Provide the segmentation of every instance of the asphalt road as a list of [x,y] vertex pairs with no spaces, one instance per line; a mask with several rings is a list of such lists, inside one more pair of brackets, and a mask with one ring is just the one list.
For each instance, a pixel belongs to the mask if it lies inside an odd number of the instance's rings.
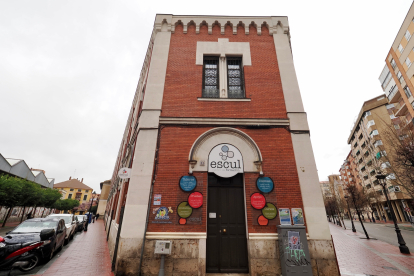
[[[395,231],[394,224],[384,224],[365,222],[364,225],[367,231],[370,238],[372,237],[390,244],[398,246],[397,236]],[[414,228],[408,223],[398,224],[401,231],[402,236],[405,241],[407,246],[410,250],[411,253],[414,253]],[[364,234],[361,224],[357,219],[354,223],[356,230],[361,233]],[[345,220],[345,225],[347,229],[351,229],[351,220]]]
[[[32,275],[41,274],[45,272],[65,251],[69,248],[73,241],[69,241],[68,245],[64,246],[61,252],[56,252],[55,256],[49,262],[45,264],[43,263],[37,266],[32,270],[28,272],[22,272],[16,268],[11,272],[10,276],[23,275]],[[5,232],[9,231],[15,227],[10,227],[10,229],[4,229],[0,230],[0,236],[5,235]],[[8,271],[0,270],[0,276],[6,276],[8,275]],[[77,232],[73,238],[73,240],[77,238],[81,232]]]

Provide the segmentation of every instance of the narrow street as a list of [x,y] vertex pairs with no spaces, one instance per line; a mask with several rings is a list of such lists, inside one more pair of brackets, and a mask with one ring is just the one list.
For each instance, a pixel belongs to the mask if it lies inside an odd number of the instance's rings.
[[344,229],[332,223],[329,223],[330,228],[333,239],[339,267],[342,276],[360,276],[364,275],[377,276],[386,276],[391,275],[395,276],[406,275],[414,275],[414,254],[406,255],[399,252],[398,246],[379,240],[371,240],[364,239],[365,236],[359,232],[353,233],[351,228]]
[[[66,276],[113,276],[111,269],[111,260],[109,254],[108,246],[106,240],[106,234],[104,228],[104,224],[102,218],[94,223],[90,224],[87,232],[80,232],[75,235],[72,241],[70,241],[68,245],[64,246],[63,250],[55,255],[52,260],[45,264],[41,264],[31,271],[26,273],[20,271],[16,269],[12,271],[11,276],[21,275]],[[0,276],[6,276],[9,271],[0,271]],[[1,231],[2,235],[5,231]]]

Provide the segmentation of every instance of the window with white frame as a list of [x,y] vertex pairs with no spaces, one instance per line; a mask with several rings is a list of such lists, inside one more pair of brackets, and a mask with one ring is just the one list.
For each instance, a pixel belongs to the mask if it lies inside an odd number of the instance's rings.
[[408,42],[410,40],[411,36],[410,32],[407,30],[406,29],[405,37],[407,40]]
[[366,119],[366,117],[371,115],[371,112],[370,111],[366,111],[364,116]]
[[398,80],[399,78],[400,84],[402,81],[402,75],[400,71],[397,73]]
[[404,49],[402,45],[400,44],[399,43],[398,49],[400,53],[402,53]]
[[374,144],[375,147],[379,147],[377,146],[383,145],[382,140],[377,140]]
[[398,125],[394,125],[394,127],[396,130],[400,129],[400,126]]
[[368,121],[366,128],[368,128],[373,125],[375,125],[375,124],[374,120],[369,120],[371,121]]
[[381,164],[381,169],[390,168],[391,166],[389,162],[385,162]]
[[412,94],[408,86],[405,86],[404,89],[403,89],[407,97],[408,98],[409,98],[413,95]]
[[394,69],[396,65],[396,63],[394,59],[392,59],[390,63],[391,63],[392,68]]
[[386,105],[386,108],[389,109],[394,107],[394,104],[390,104]]
[[396,118],[394,114],[390,114],[390,119],[395,119]]
[[411,66],[411,62],[409,58],[407,57],[405,61],[406,64],[408,68]]
[[388,174],[386,178],[389,179],[396,179],[396,177],[394,173],[389,173],[391,174]]
[[370,136],[372,139],[374,135],[375,136],[379,134],[378,130],[373,130],[370,135]]
[[215,56],[211,57],[205,56],[204,59],[203,87],[202,96],[205,98],[218,98],[220,97],[219,88],[219,57]]
[[383,151],[381,151],[381,155],[383,156],[387,156],[387,154],[385,150]]

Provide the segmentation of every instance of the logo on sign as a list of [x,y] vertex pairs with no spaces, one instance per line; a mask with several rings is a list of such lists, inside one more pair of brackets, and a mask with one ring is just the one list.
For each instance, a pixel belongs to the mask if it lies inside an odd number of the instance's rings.
[[164,220],[168,220],[169,218],[169,214],[168,216],[169,211],[168,211],[167,207],[160,207],[157,212],[155,217],[156,221],[157,219]]
[[243,161],[242,156],[240,152],[237,148],[232,145],[228,144],[220,144],[212,149],[209,155],[208,168],[208,172],[212,172],[221,177],[228,178],[243,172]]
[[130,168],[121,168],[118,173],[118,176],[122,179],[130,178],[131,170]]

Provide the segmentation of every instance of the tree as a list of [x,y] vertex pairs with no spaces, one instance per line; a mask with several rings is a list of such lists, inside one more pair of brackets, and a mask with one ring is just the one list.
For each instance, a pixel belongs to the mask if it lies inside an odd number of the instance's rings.
[[16,206],[18,206],[21,201],[21,196],[23,185],[19,178],[2,175],[0,178],[0,205],[5,206],[9,208],[8,212],[7,212],[3,221],[2,227],[4,227],[11,213],[12,209]]
[[357,184],[348,184],[346,190],[351,198],[351,203],[355,209],[357,213],[360,222],[365,234],[367,239],[369,239],[369,237],[361,218],[361,211],[367,204],[367,199],[362,190],[355,185]]
[[78,200],[71,199],[67,199],[61,200],[63,199],[59,199],[54,203],[53,208],[54,208],[61,211],[68,211],[73,209],[74,208],[79,206],[79,204],[80,204]]
[[52,208],[57,200],[59,200],[62,195],[61,195],[59,191],[52,189],[46,189],[43,191],[44,195],[42,199],[41,206],[45,208],[43,211],[42,216],[43,218],[43,214],[46,208],[48,208]]

